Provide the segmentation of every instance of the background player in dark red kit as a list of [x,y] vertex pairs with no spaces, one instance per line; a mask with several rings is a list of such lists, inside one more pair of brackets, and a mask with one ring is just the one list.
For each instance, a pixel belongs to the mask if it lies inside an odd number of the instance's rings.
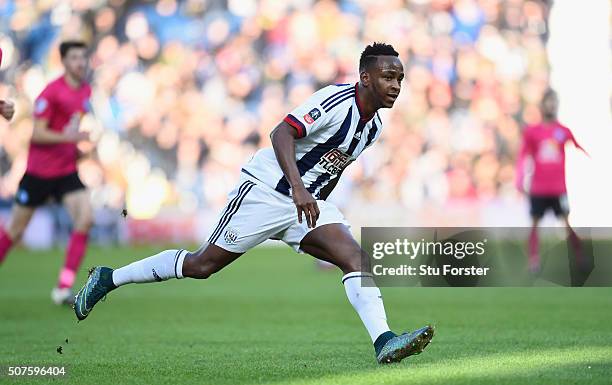
[[[4,100],[0,99],[0,115],[6,119],[6,120],[10,120],[13,117],[14,113],[14,104],[8,100]],[[0,66],[2,62],[2,50],[0,47]]]
[[568,219],[569,210],[565,180],[565,146],[569,141],[582,151],[585,150],[577,143],[570,130],[558,122],[557,118],[558,100],[556,93],[550,89],[545,92],[541,102],[542,121],[538,124],[526,127],[523,132],[523,138],[519,157],[517,185],[520,190],[528,194],[530,198],[530,214],[532,218],[532,225],[528,243],[529,261],[530,272],[537,273],[540,269],[539,242],[537,228],[542,217],[549,209],[564,221],[570,242],[577,256],[580,257],[580,241],[570,225]]
[[21,181],[15,199],[11,219],[6,229],[0,229],[0,262],[2,262],[9,250],[21,237],[37,207],[44,204],[49,198],[54,198],[65,206],[73,221],[73,231],[67,246],[65,263],[60,273],[58,284],[52,291],[52,299],[57,303],[71,303],[73,299],[71,288],[85,253],[92,215],[88,192],[77,175],[78,142],[89,139],[88,133],[79,132],[79,126],[82,115],[87,112],[91,89],[85,78],[87,67],[87,49],[84,43],[76,41],[66,41],[59,46],[65,74],[48,84],[36,100],[34,110],[35,122],[29,148],[26,172]]

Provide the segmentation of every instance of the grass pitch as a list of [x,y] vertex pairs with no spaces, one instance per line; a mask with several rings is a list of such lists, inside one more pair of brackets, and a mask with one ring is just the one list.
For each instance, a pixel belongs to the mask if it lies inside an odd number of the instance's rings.
[[[88,319],[78,324],[71,309],[52,306],[49,295],[63,258],[61,250],[38,252],[14,250],[0,268],[0,366],[23,365],[67,366],[68,377],[59,379],[0,377],[0,383],[203,384],[497,384],[610,384],[612,371],[612,288],[382,288],[391,328],[399,332],[432,323],[436,326],[436,336],[424,353],[391,366],[377,366],[369,337],[345,296],[338,271],[318,271],[310,257],[293,253],[289,248],[257,248],[207,281],[186,280],[126,286],[110,294],[105,302],[98,304]],[[91,248],[85,263],[86,267],[101,264],[116,267],[157,252],[163,248]],[[78,279],[79,288],[87,274],[83,270]],[[56,353],[60,345],[64,354]]]

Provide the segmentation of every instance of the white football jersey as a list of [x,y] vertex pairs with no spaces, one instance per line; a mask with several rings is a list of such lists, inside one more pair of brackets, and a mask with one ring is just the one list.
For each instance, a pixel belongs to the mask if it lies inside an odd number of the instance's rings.
[[[295,142],[296,163],[305,187],[315,198],[319,198],[321,189],[338,176],[343,169],[360,155],[362,151],[379,138],[382,128],[380,116],[376,113],[368,121],[363,118],[358,92],[358,84],[338,84],[328,86],[316,92],[305,102],[289,113],[284,120],[298,131],[299,138]],[[281,193],[290,196],[290,186],[277,161],[273,148],[265,148],[258,151],[248,163],[243,167],[242,171],[256,178]]]

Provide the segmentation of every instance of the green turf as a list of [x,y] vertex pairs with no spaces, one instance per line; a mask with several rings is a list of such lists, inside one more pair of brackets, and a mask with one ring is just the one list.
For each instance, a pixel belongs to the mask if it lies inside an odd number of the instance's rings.
[[[61,251],[39,252],[14,251],[0,268],[0,365],[66,365],[70,376],[56,381],[0,378],[0,383],[36,383],[229,384],[273,383],[283,384],[610,384],[612,376],[612,288],[404,288],[382,289],[391,326],[397,331],[413,329],[431,322],[436,326],[436,337],[424,353],[392,366],[377,366],[368,336],[345,296],[338,271],[317,271],[310,257],[295,254],[288,248],[257,248],[208,281],[185,280],[124,287],[110,294],[107,301],[99,304],[87,320],[77,324],[71,310],[53,306],[48,298],[61,261]],[[93,248],[84,265],[103,264],[117,266],[150,254],[154,249],[107,249]],[[59,345],[63,345],[63,355],[55,351]],[[86,276],[83,271],[78,280],[80,285]]]

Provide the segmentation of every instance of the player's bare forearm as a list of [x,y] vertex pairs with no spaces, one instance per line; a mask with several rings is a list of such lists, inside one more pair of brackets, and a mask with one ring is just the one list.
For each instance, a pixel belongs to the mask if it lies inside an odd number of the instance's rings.
[[285,122],[281,122],[273,131],[271,134],[272,145],[279,165],[292,189],[304,188],[295,159],[295,140],[297,137],[297,133],[295,129]]
[[87,140],[88,135],[84,133],[77,132],[71,133],[61,133],[52,131],[47,128],[47,120],[36,120],[32,134],[32,138],[31,139],[32,143],[41,144],[52,144],[72,142],[77,142],[83,140]]
[[590,154],[575,140],[574,139],[574,144],[577,149],[582,151],[586,156],[590,158]]
[[302,212],[306,218],[308,226],[314,228],[320,212],[316,201],[310,192],[306,190],[300,176],[296,161],[295,152],[295,140],[298,134],[296,130],[286,122],[281,122],[273,131],[271,134],[272,145],[279,165],[291,187],[293,200],[296,205],[299,223],[302,223]]

